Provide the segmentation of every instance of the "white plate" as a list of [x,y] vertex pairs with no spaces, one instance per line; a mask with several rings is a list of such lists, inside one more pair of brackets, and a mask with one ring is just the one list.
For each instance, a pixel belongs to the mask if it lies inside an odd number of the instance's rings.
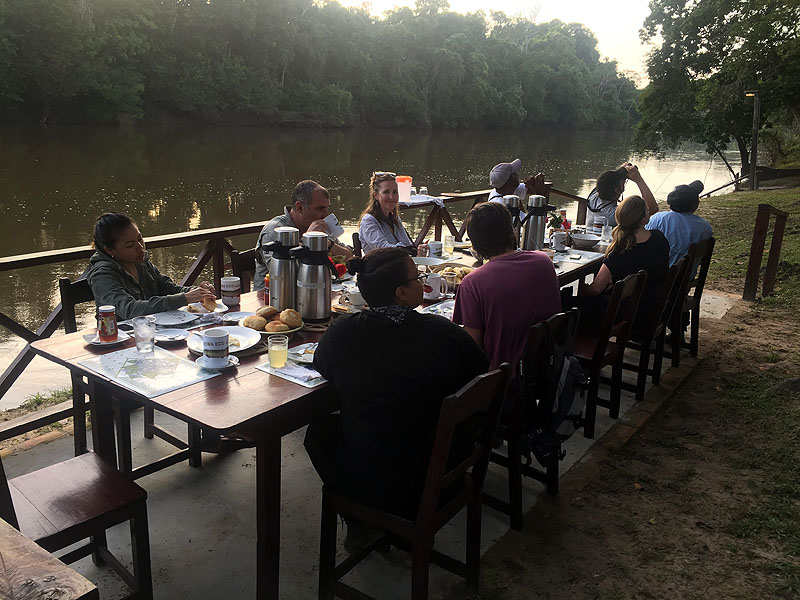
[[[211,312],[206,309],[199,303],[191,303],[191,304],[180,308],[177,310],[183,311],[190,312],[190,314],[207,314]],[[219,298],[216,302],[216,309],[212,312],[219,313],[224,313],[229,310],[228,306],[223,303]],[[192,312],[188,310],[189,305],[198,310],[196,312]]]
[[203,368],[209,370],[223,370],[231,367],[238,366],[239,362],[238,357],[229,354],[228,360],[228,364],[222,367],[214,367],[206,365],[206,357],[203,355],[201,355],[194,361]]
[[188,324],[200,318],[200,314],[186,312],[181,310],[173,310],[154,314],[156,325],[164,327],[169,327]]
[[286,335],[298,331],[303,328],[305,324],[301,322],[301,325],[295,328],[284,331],[270,332],[263,331],[259,331],[246,327],[242,324],[244,319],[242,319],[239,323],[240,328],[247,329],[266,338],[272,335]]
[[353,275],[346,271],[344,275],[333,278],[333,282],[339,282],[351,280],[353,277]]
[[430,257],[412,257],[413,262],[418,265],[424,265],[429,266],[438,265],[448,261],[442,258]]
[[83,339],[88,343],[92,345],[101,346],[113,346],[121,343],[129,339],[130,339],[131,335],[123,331],[118,329],[118,336],[116,340],[109,342],[101,342],[97,333],[91,334],[93,333],[82,335]]
[[[229,353],[232,354],[246,350],[256,345],[261,341],[261,337],[257,331],[245,327],[235,326],[223,326],[212,329],[219,329],[227,331],[229,335]],[[187,345],[191,351],[199,354],[203,354],[203,343],[202,332],[195,332],[187,339]],[[238,346],[231,342],[232,339],[238,341]],[[210,331],[210,328],[203,331]]]
[[166,343],[183,341],[188,338],[190,334],[188,330],[184,329],[162,329],[155,332],[155,342],[162,342]]
[[224,315],[222,319],[223,323],[235,324],[239,324],[241,320],[249,316],[253,316],[257,313],[253,312],[246,312],[238,311],[236,312],[230,312]]
[[453,313],[455,302],[453,299],[449,299],[433,304],[421,309],[420,312],[424,314],[433,314],[445,317],[446,319],[452,320]]
[[454,244],[454,248],[459,249],[464,249],[469,248],[473,245],[472,244],[471,242],[461,242],[455,241]]
[[314,353],[318,345],[317,343],[304,343],[289,349],[288,351],[290,359],[296,362],[308,364],[313,363]]

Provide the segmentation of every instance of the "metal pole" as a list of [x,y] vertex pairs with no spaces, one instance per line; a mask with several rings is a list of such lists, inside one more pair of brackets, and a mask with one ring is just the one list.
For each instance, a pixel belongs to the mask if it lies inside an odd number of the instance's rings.
[[750,190],[758,190],[757,169],[757,160],[758,138],[760,115],[760,100],[758,92],[756,91],[753,97],[753,127],[752,144],[750,170]]

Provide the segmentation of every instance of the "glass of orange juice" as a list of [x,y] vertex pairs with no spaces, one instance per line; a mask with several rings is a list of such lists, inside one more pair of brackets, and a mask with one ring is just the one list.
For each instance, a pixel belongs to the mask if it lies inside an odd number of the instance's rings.
[[286,363],[288,356],[288,336],[284,335],[271,335],[268,340],[268,355],[270,367],[275,368],[282,368]]

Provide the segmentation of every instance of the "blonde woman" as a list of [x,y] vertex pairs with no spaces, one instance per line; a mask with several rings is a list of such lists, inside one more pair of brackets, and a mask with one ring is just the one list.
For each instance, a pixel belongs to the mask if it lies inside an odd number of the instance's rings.
[[[616,209],[615,214],[617,224],[612,233],[612,242],[608,248],[602,265],[591,284],[579,286],[579,296],[585,297],[600,296],[613,284],[638,271],[643,270],[647,272],[647,279],[641,299],[635,327],[639,324],[639,315],[647,315],[647,308],[655,299],[669,269],[669,244],[662,232],[655,230],[646,230],[645,226],[649,220],[648,205],[642,197],[634,195],[623,200]],[[596,297],[597,302],[580,302],[579,306],[586,314],[586,318],[601,318],[608,300],[604,302]]]
[[399,194],[395,174],[387,172],[374,172],[370,180],[370,198],[360,220],[359,236],[364,254],[378,248],[399,247],[416,256],[416,249],[403,225],[398,212]]

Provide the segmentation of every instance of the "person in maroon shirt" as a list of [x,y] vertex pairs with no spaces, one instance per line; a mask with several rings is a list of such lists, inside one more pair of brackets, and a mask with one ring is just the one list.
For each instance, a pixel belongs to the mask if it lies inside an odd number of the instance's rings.
[[505,361],[516,366],[522,353],[530,327],[561,311],[561,302],[557,277],[551,259],[540,251],[521,251],[517,249],[510,212],[500,203],[484,203],[472,209],[467,216],[467,232],[474,248],[488,263],[464,277],[457,294],[454,310],[453,321],[464,326],[465,330],[485,352],[493,369]]

